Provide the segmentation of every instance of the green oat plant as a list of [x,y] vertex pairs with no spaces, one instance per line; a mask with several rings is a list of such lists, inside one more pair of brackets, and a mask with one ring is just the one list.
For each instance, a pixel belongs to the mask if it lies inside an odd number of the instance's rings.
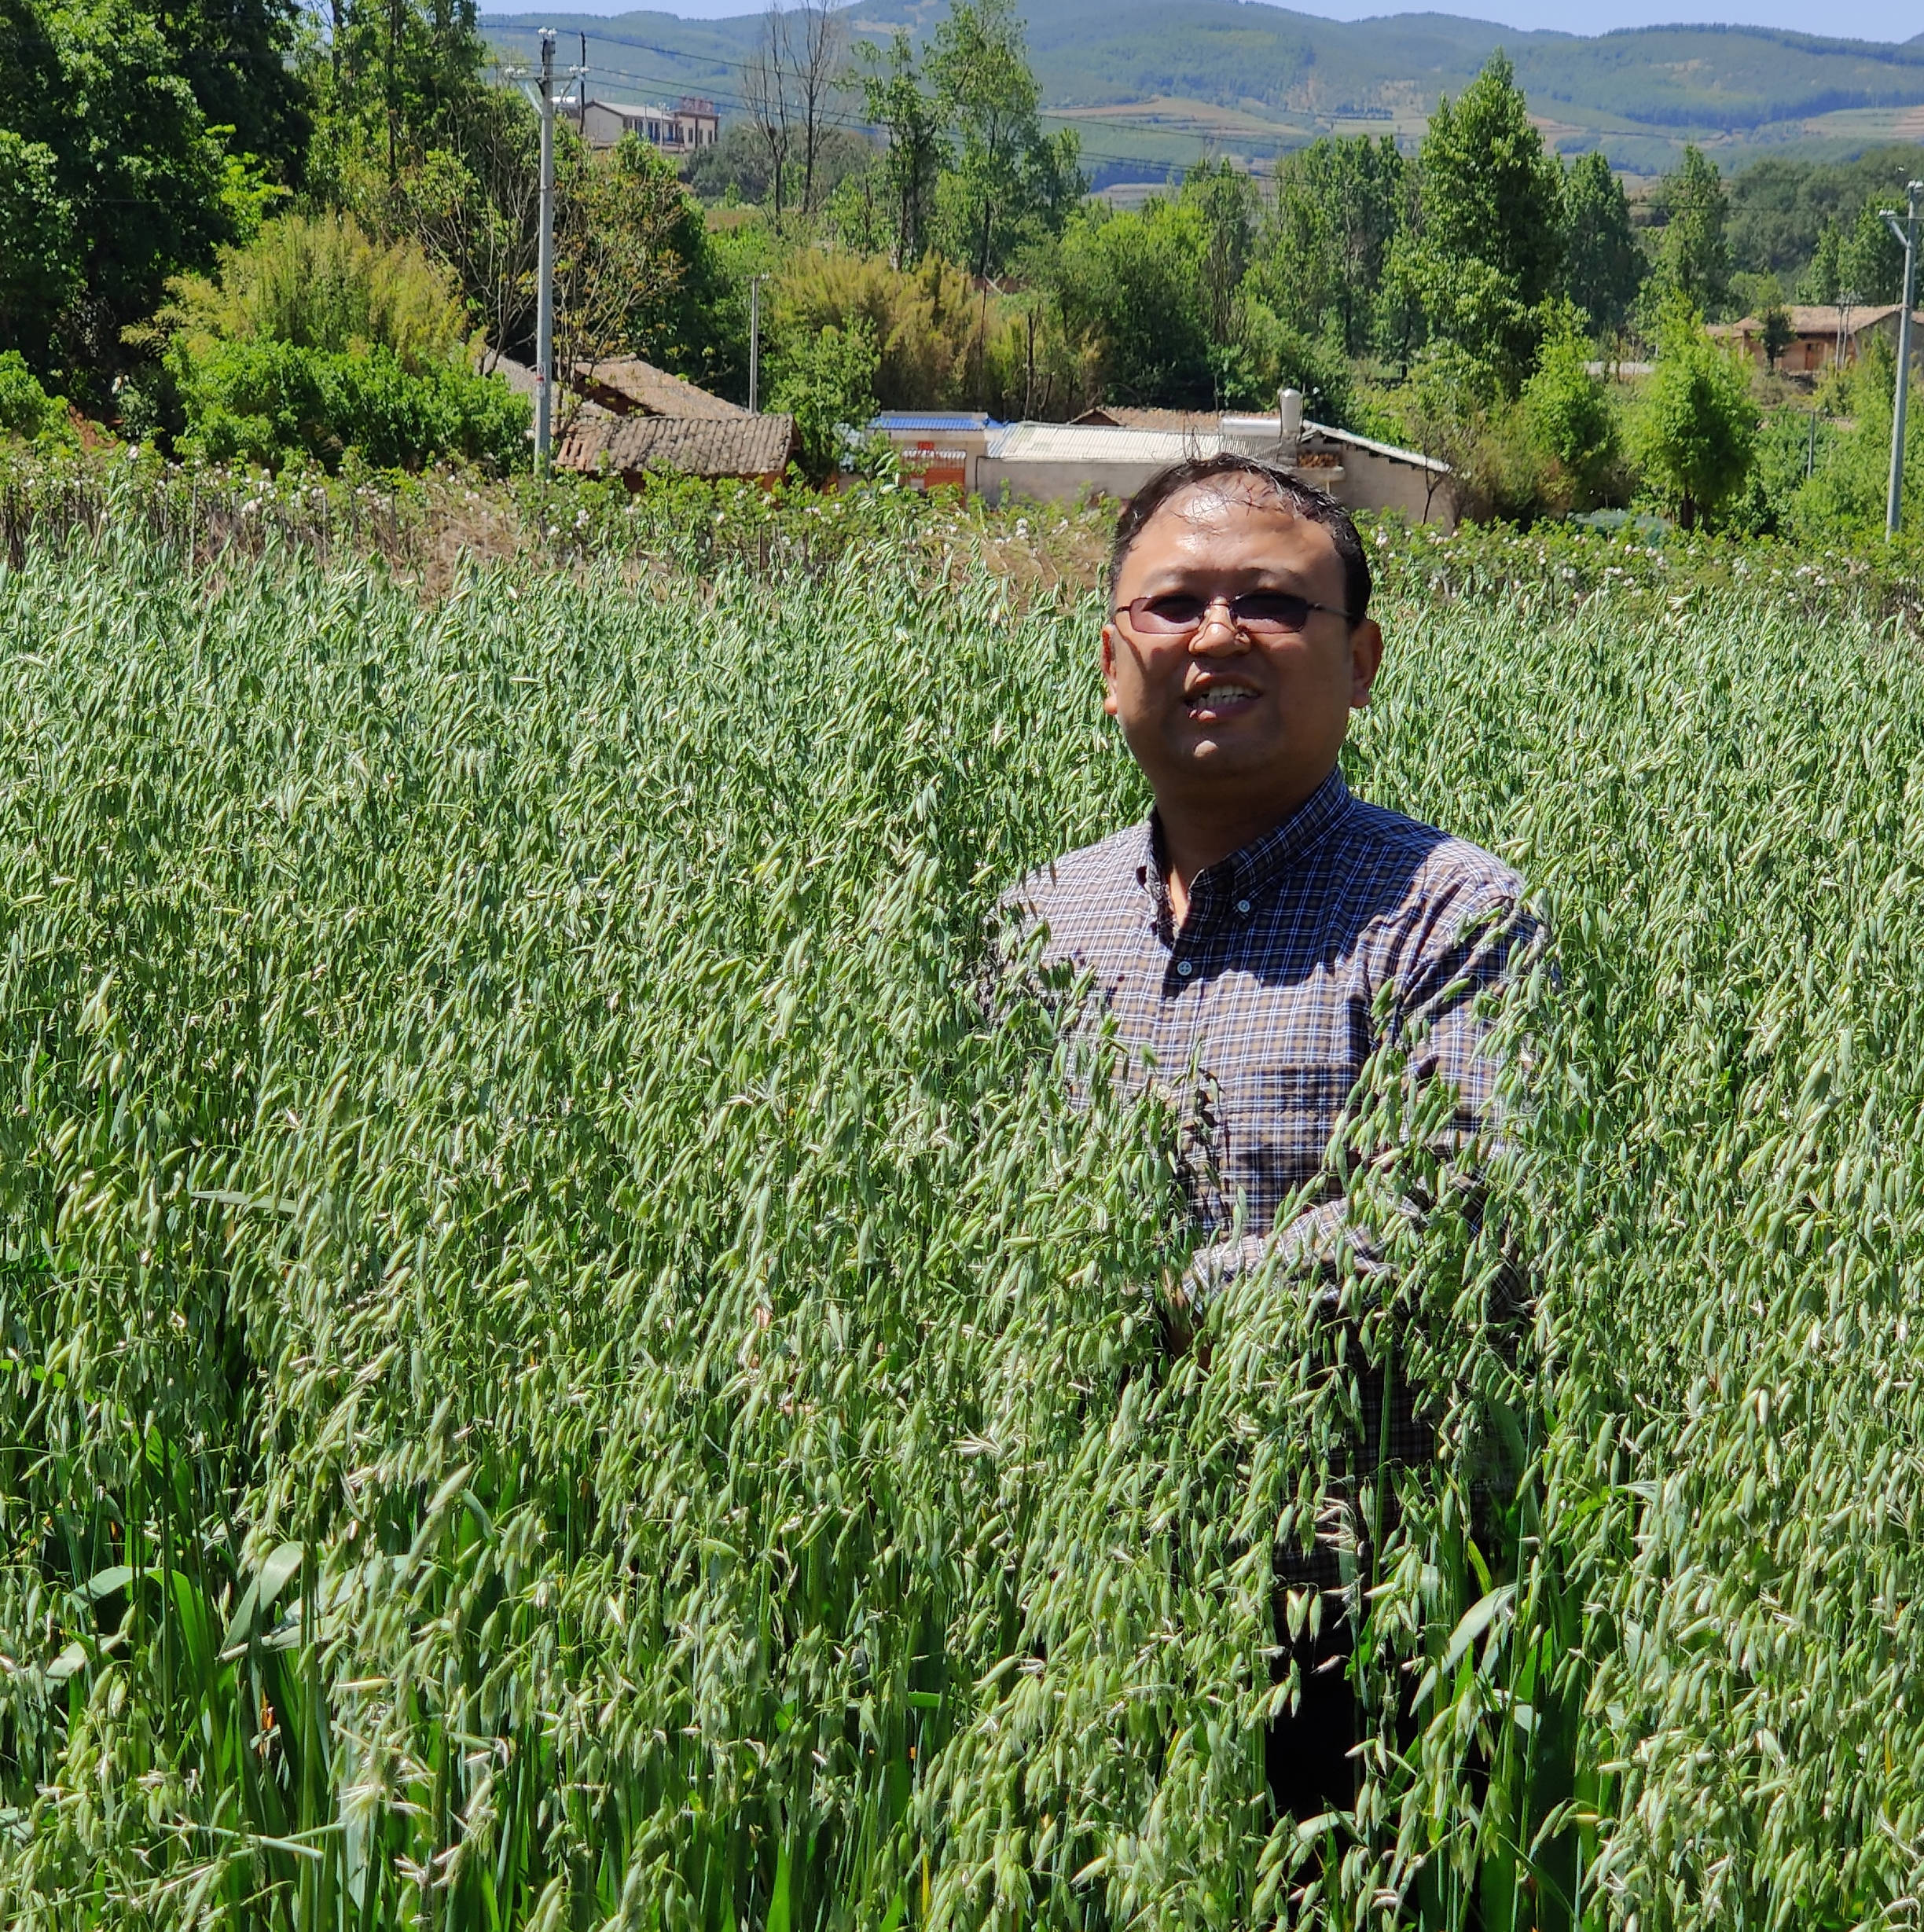
[[[1332,1467],[1376,1539],[1393,1526],[1357,1434],[1383,1320],[1358,1300],[1333,1323],[1274,1276],[1214,1315],[1217,1368],[1169,1356],[1158,1294],[1184,1257],[1163,1119],[1153,1095],[1069,1098],[1081,1035],[1000,984],[990,957],[997,898],[1031,863],[1141,807],[1093,703],[1087,622],[1013,615],[986,582],[959,601],[886,553],[770,585],[744,575],[610,600],[540,578],[477,578],[431,611],[358,571],[183,575],[170,551],[108,540],[6,579],[7,1503],[5,1911],[20,1923],[861,1925],[1246,1920],[1294,1910],[1350,1918],[1416,1871],[1489,1863],[1463,1807],[1410,1821],[1401,1863],[1367,1807],[1305,1831],[1272,1815],[1262,1779],[1263,1723],[1280,1705],[1272,1554],[1311,1536]],[[1358,1666],[1385,1711],[1417,1644],[1442,1651],[1471,1573],[1456,1559],[1401,1593]],[[1375,1559],[1353,1533],[1349,1584],[1359,1604]]]
[[[1322,1287],[1269,1269],[1225,1295],[1187,1354],[1169,1347],[1168,1288],[1186,1258],[1167,1108],[993,963],[998,897],[1028,866],[1142,810],[1140,790],[1095,703],[1093,610],[1018,611],[986,580],[954,589],[885,538],[819,567],[726,564],[624,590],[524,573],[471,575],[431,607],[365,570],[281,559],[208,575],[111,527],[94,542],[31,545],[0,586],[0,1917],[30,1926],[1750,1926],[1906,1923],[1916,1858],[1915,1384],[1904,1307],[1917,1246],[1911,895],[1924,696],[1911,648],[1842,606],[1816,623],[1757,596],[1576,606],[1554,588],[1388,603],[1393,668],[1349,755],[1360,789],[1499,847],[1538,888],[1557,938],[1515,996],[1514,1092],[1500,1142],[1438,1162],[1439,1106],[1386,1041],[1330,1157],[1382,1262]],[[1294,1694],[1280,1646],[1329,1601],[1278,1592],[1278,1556],[1321,1533],[1342,1555],[1365,1724],[1355,1805],[1315,1820],[1276,1818],[1263,1780],[1263,1728]],[[1401,1382],[1434,1420],[1435,1464],[1398,1470],[1372,1453],[1384,1390]]]

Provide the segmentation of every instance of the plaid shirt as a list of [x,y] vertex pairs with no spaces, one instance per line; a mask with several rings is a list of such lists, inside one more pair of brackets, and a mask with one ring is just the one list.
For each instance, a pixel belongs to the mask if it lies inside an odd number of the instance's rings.
[[[1456,1132],[1473,1136],[1484,1124],[1498,1071],[1485,1049],[1490,1021],[1476,996],[1506,978],[1513,954],[1533,931],[1518,876],[1481,848],[1354,798],[1335,772],[1276,830],[1195,876],[1181,927],[1173,924],[1155,817],[1064,857],[1030,876],[1011,898],[1019,920],[1047,924],[1040,962],[1087,974],[1133,1060],[1181,1083],[1184,1182],[1205,1243],[1191,1270],[1191,1294],[1199,1300],[1275,1247],[1289,1258],[1333,1261],[1344,1229],[1342,1198],[1324,1162],[1337,1121],[1382,1032],[1377,1000],[1388,987],[1390,1034],[1414,1036],[1413,1071],[1448,1080],[1456,1093]],[[1428,1434],[1407,1409],[1392,1417],[1391,1451],[1405,1460],[1428,1454]],[[1286,1203],[1301,1210],[1280,1229],[1276,1218]]]

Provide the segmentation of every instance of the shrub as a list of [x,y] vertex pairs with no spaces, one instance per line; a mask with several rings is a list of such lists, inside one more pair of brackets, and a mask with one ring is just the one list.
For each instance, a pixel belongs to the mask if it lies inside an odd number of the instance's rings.
[[310,218],[290,215],[270,222],[245,246],[222,249],[215,277],[183,276],[170,285],[173,303],[160,318],[162,327],[193,338],[270,340],[339,354],[375,347],[385,349],[409,372],[420,374],[446,363],[461,351],[468,332],[466,314],[453,277],[412,241],[381,243],[369,237],[351,216],[329,214]]
[[934,254],[912,269],[895,269],[885,261],[846,253],[803,249],[793,255],[773,285],[770,336],[779,348],[793,342],[813,345],[826,328],[846,332],[859,324],[865,326],[876,352],[872,391],[884,408],[921,409],[959,406],[971,362],[977,358],[983,307],[964,271]]
[[212,461],[252,463],[276,469],[296,456],[311,458],[332,471],[350,450],[376,468],[417,470],[439,457],[454,457],[498,471],[524,462],[529,406],[497,377],[479,376],[461,365],[443,362],[412,373],[385,347],[358,354],[337,354],[272,340],[218,343],[197,354],[178,341],[168,356],[186,423],[180,447]]
[[1567,328],[1548,342],[1537,369],[1524,384],[1520,401],[1525,432],[1538,451],[1555,467],[1550,488],[1562,509],[1593,509],[1612,494],[1621,456],[1617,420],[1605,384],[1588,369],[1588,343]]
[[74,446],[78,440],[72,426],[65,398],[48,394],[18,351],[0,351],[0,435],[20,438],[42,448]]
[[876,410],[874,386],[879,358],[873,332],[865,319],[857,318],[845,329],[829,325],[798,340],[787,348],[771,393],[775,408],[795,416],[802,468],[813,477],[824,477],[836,468],[846,441],[841,432],[853,432],[858,439]]
[[[1795,534],[1807,542],[1860,539],[1882,536],[1886,514],[1896,358],[1890,343],[1874,336],[1862,362],[1829,386],[1829,395],[1819,396],[1846,417],[1846,424],[1821,437],[1815,472],[1795,492],[1786,520]],[[1904,525],[1914,532],[1924,524],[1924,413],[1914,401],[1907,416],[1903,505]]]

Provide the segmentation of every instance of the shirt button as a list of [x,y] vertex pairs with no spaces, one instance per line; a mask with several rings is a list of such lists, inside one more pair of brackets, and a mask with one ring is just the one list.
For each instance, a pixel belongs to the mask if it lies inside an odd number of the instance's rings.
[[1194,970],[1192,961],[1187,958],[1178,962],[1177,969],[1180,976],[1188,977]]
[[1236,909],[1240,914],[1247,915],[1250,910],[1250,902],[1245,898],[1238,900],[1236,903]]

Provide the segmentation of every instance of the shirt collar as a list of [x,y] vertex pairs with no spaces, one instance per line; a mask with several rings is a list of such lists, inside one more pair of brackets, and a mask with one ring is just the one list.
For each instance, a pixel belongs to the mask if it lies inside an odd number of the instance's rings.
[[[1349,810],[1352,797],[1339,769],[1334,769],[1295,811],[1272,830],[1198,875],[1191,887],[1191,917],[1236,902],[1253,900],[1338,823]],[[1142,826],[1136,873],[1139,882],[1151,897],[1159,917],[1167,917],[1167,893],[1159,817],[1153,810]]]

